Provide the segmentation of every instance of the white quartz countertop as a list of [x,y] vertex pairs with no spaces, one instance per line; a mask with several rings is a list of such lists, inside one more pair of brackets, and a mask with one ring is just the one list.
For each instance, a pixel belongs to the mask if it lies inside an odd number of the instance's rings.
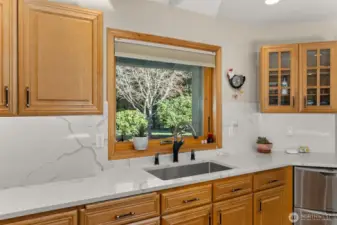
[[[109,200],[145,193],[212,180],[276,168],[292,165],[301,166],[328,167],[337,167],[337,155],[329,153],[314,153],[294,155],[289,155],[282,152],[276,152],[266,155],[256,153],[240,154],[236,154],[230,155],[226,154],[208,157],[196,161],[211,161],[235,168],[225,171],[165,181],[159,179],[148,173],[139,167],[126,167],[116,168],[105,171],[94,177],[36,185],[0,190],[0,220],[65,208]],[[147,167],[155,167],[152,165],[147,165]]]

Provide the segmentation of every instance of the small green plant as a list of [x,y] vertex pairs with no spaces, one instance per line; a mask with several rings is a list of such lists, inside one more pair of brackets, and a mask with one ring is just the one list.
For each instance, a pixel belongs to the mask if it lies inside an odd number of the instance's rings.
[[258,137],[257,142],[255,143],[260,144],[273,144],[265,137]]
[[144,137],[148,136],[146,134],[147,126],[144,124],[140,124],[137,131],[134,136],[137,137]]
[[121,111],[117,112],[116,119],[116,123],[117,129],[120,133],[122,138],[118,141],[124,141],[124,137],[127,136],[136,136],[139,132],[139,127],[142,126],[146,128],[142,128],[146,130],[148,123],[143,114],[136,110],[123,110],[125,111]]

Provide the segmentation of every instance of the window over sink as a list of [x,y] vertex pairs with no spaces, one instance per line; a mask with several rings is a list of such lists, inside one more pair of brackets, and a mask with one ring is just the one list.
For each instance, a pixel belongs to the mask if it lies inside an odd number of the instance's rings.
[[[128,58],[116,57],[116,142],[126,142],[131,141],[135,132],[137,132],[136,128],[142,123],[146,124],[147,136],[151,139],[163,139],[172,137],[175,127],[184,122],[192,125],[195,130],[198,137],[203,136],[203,112],[205,111],[204,104],[204,69],[199,66],[193,66]],[[192,136],[192,132],[188,131],[183,134],[186,136]]]
[[[189,151],[193,149],[209,149],[220,148],[222,143],[221,128],[221,48],[216,46],[202,44],[132,32],[108,29],[108,83],[107,92],[109,104],[109,159],[116,159],[147,156],[157,153],[172,153],[173,134],[178,126],[186,126],[183,133],[185,142],[181,151]],[[146,133],[149,141],[147,149],[143,151],[135,151],[133,142],[140,132]],[[208,134],[213,134],[213,142],[206,144],[202,141],[207,140]]]

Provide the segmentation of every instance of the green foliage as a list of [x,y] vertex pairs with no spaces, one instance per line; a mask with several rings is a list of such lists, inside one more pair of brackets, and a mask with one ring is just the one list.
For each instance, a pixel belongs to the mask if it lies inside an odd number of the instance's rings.
[[145,131],[148,123],[143,114],[136,110],[126,110],[118,112],[117,112],[116,116],[116,120],[117,130],[123,135],[132,135],[134,136],[138,134],[142,134],[144,137],[145,135]]
[[257,142],[257,144],[273,144],[265,137],[258,137]]
[[133,136],[138,137],[144,137],[148,136],[146,134],[147,126],[144,124],[140,124],[140,126],[138,128],[137,133]]
[[174,98],[168,99],[163,101],[158,105],[157,112],[158,117],[161,123],[162,124],[167,128],[171,128],[172,131],[178,124],[185,123],[191,123],[192,121],[192,96],[188,95],[183,95]]

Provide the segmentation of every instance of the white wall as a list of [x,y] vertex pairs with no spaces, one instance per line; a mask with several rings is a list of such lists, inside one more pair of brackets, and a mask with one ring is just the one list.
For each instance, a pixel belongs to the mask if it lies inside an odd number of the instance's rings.
[[[232,92],[223,75],[223,104],[224,148],[228,150],[239,150],[243,151],[250,150],[257,134],[257,125],[253,113],[256,113],[256,79],[254,58],[252,42],[255,38],[255,30],[249,27],[229,22],[217,22],[215,19],[151,2],[138,0],[122,0],[112,1],[114,12],[108,0],[81,0],[82,6],[86,6],[102,8],[102,3],[105,9],[104,18],[105,27],[116,28],[184,39],[223,46],[223,68],[224,72],[230,67],[237,68],[238,72],[243,73],[248,79],[244,94],[237,103],[231,99]],[[94,175],[105,169],[120,165],[128,165],[130,161],[126,160],[110,162],[107,161],[107,142],[104,148],[96,149],[95,144],[95,134],[104,133],[107,138],[107,119],[101,116],[74,116],[72,117],[40,117],[18,118],[0,118],[0,189],[15,186],[40,183],[82,177]],[[228,137],[227,127],[234,120],[239,120],[240,125],[236,132],[236,136]],[[79,0],[56,0],[73,3]],[[242,137],[246,141],[237,141],[237,137]]]
[[[335,152],[336,132],[335,115],[329,114],[280,114],[276,115],[270,114],[264,114],[259,117],[259,130],[261,135],[270,137],[275,144],[275,149],[280,150],[287,148],[294,148],[300,145],[309,145],[314,152]],[[281,25],[280,24],[267,27],[260,28],[259,36],[254,42],[255,55],[258,55],[259,49],[262,45],[276,44],[295,43],[337,40],[337,21],[330,21],[332,22],[289,23]],[[289,130],[293,133],[293,135],[289,135]]]
[[[279,43],[322,38],[337,39],[336,32],[332,32],[330,25],[325,27],[321,24],[316,26],[308,25],[302,30],[296,25],[290,25],[267,28],[258,28],[235,23],[228,21],[216,21],[215,19],[155,3],[141,0],[112,0],[112,6],[108,0],[55,0],[74,4],[80,1],[82,6],[104,8],[104,26],[184,39],[223,46],[223,141],[224,151],[236,153],[241,152],[254,151],[256,138],[259,134],[269,136],[273,141],[277,149],[306,144],[312,146],[314,151],[333,151],[335,136],[335,121],[333,115],[266,115],[258,113],[257,90],[258,72],[258,47],[262,44]],[[83,177],[97,174],[106,169],[121,165],[129,165],[131,160],[123,160],[108,162],[107,142],[104,148],[95,148],[95,135],[102,132],[107,138],[107,119],[102,116],[75,116],[73,117],[41,117],[19,118],[0,118],[0,189],[9,187]],[[225,71],[232,66],[247,77],[247,82],[244,88],[245,93],[237,100],[232,99],[233,93],[228,84],[225,75]],[[234,131],[234,135],[229,135],[229,128],[233,121],[237,121],[239,125]],[[294,138],[289,138],[286,134],[288,127],[293,126]]]

